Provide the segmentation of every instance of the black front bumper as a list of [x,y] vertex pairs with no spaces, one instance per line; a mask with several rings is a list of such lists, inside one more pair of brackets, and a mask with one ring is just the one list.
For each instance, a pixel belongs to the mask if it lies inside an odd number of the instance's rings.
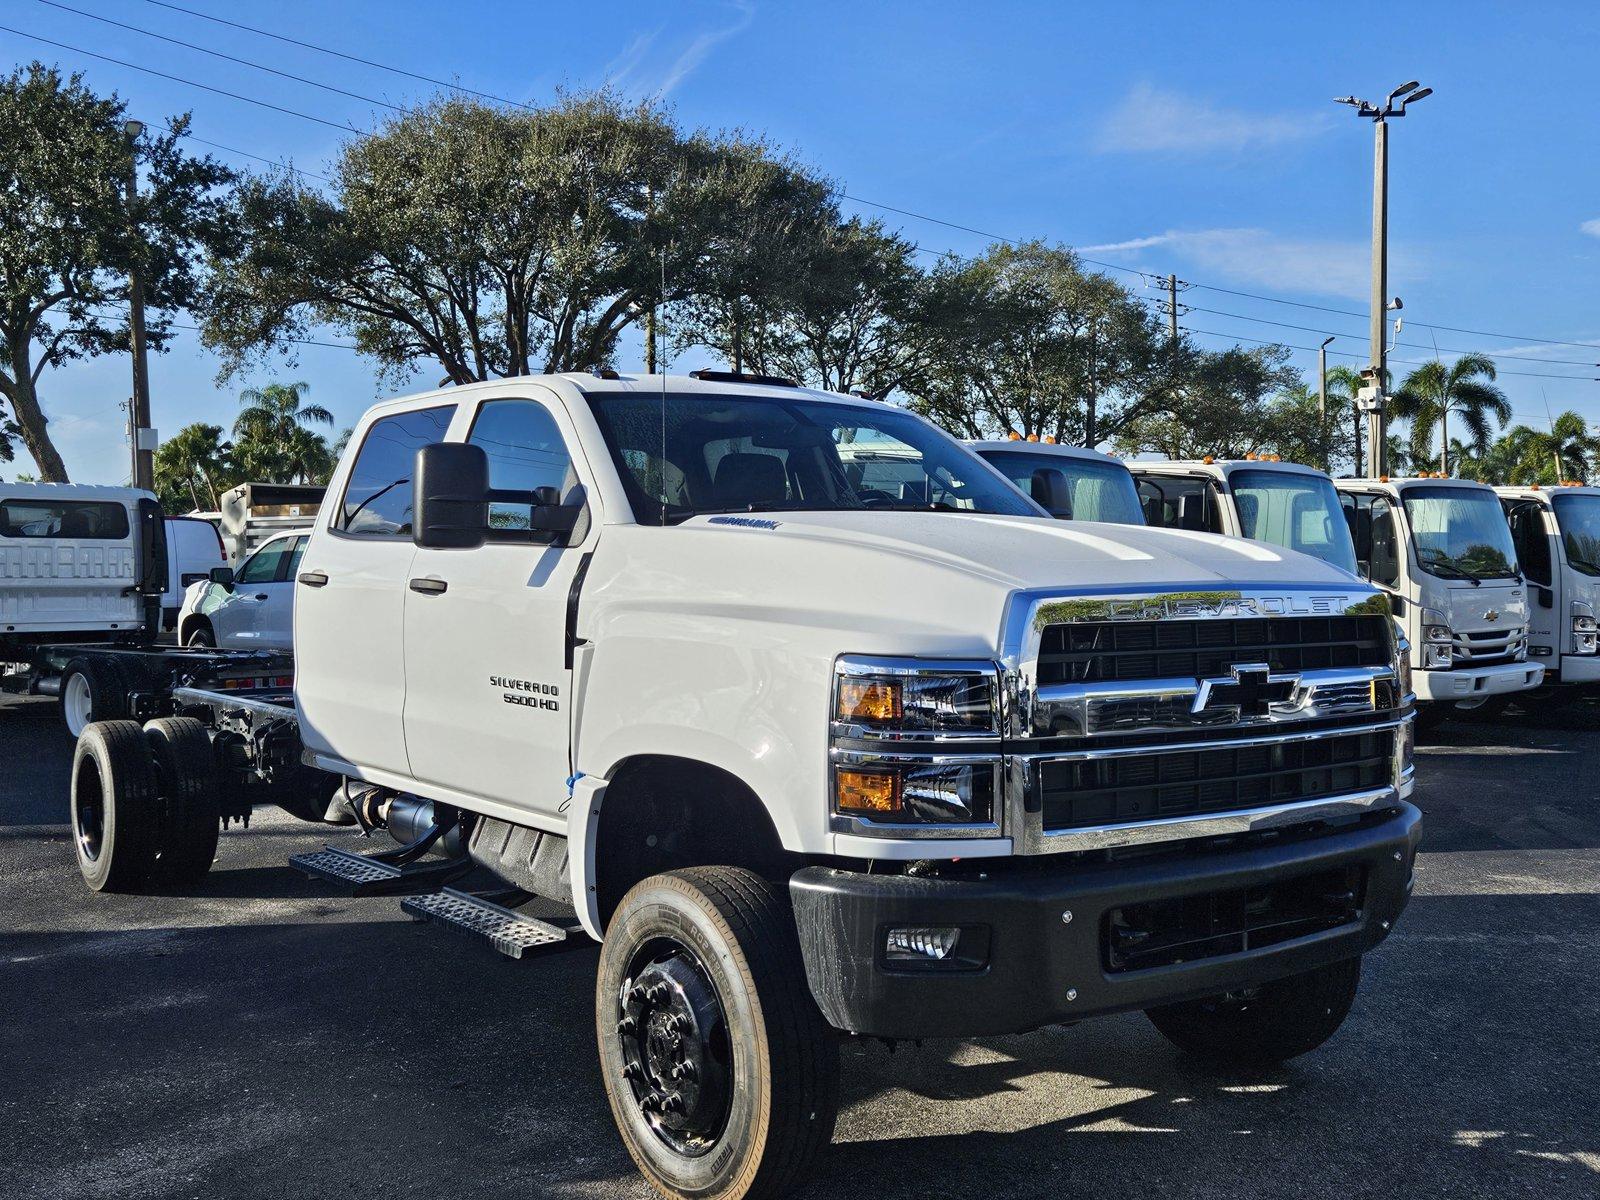
[[[1299,973],[1366,952],[1385,938],[1409,898],[1422,814],[1404,803],[1396,810],[1347,829],[1141,860],[1054,863],[968,860],[971,877],[949,878],[875,874],[810,866],[791,877],[791,894],[811,991],[831,1025],[852,1032],[898,1038],[995,1035],[1194,998]],[[1208,899],[1280,887],[1292,892],[1298,880],[1348,870],[1362,882],[1347,921],[1287,940],[1163,965],[1132,967],[1114,949],[1114,914],[1137,908],[1153,913],[1205,911]],[[890,965],[884,958],[884,940],[892,927],[962,927],[962,941],[981,961],[946,967]]]

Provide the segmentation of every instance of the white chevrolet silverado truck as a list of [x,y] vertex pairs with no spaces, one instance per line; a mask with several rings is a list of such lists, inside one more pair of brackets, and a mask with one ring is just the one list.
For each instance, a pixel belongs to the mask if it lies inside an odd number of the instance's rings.
[[1489,486],[1465,479],[1423,478],[1341,479],[1334,481],[1345,509],[1361,574],[1385,591],[1411,645],[1419,722],[1436,723],[1454,711],[1469,712],[1497,706],[1505,696],[1539,687],[1545,667],[1527,660],[1530,611],[1527,586],[1500,501]]
[[[172,689],[169,717],[90,725],[75,757],[72,813],[79,862],[91,887],[133,888],[210,869],[218,819],[333,785],[367,831],[385,826],[399,846],[361,855],[340,844],[290,860],[304,873],[361,891],[400,892],[411,915],[479,935],[512,958],[600,940],[595,1003],[601,1072],[623,1142],[650,1183],[671,1197],[772,1196],[796,1187],[833,1132],[841,1036],[911,1039],[1004,1034],[1137,1009],[1187,1053],[1268,1062],[1314,1049],[1340,1026],[1356,994],[1362,955],[1385,939],[1408,900],[1421,827],[1412,792],[1410,675],[1383,592],[1311,557],[1192,532],[1054,521],[960,443],[898,408],[725,373],[625,378],[609,372],[494,381],[376,405],[357,425],[298,566],[292,690]],[[570,904],[570,920],[518,911],[534,895]]]

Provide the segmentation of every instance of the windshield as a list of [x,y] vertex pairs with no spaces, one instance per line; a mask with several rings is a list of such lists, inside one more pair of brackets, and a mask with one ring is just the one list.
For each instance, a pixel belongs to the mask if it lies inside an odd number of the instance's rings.
[[977,451],[1025,494],[1034,495],[1032,487],[1035,471],[1058,470],[1067,480],[1071,508],[1060,516],[1078,520],[1142,525],[1144,521],[1135,484],[1129,470],[1121,464],[1068,455],[1005,449],[987,450]]
[[1552,500],[1568,563],[1582,574],[1600,577],[1600,495],[1574,494],[1557,495]]
[[1319,476],[1286,471],[1235,470],[1227,477],[1235,502],[1243,536],[1309,554],[1352,573],[1357,571],[1353,542],[1332,481]]
[[1401,494],[1419,564],[1430,573],[1443,578],[1481,579],[1516,576],[1517,572],[1515,550],[1501,504],[1493,493],[1475,488],[1440,486],[1406,487]]
[[883,510],[1001,514],[1034,517],[1041,513],[956,441],[916,417],[887,405],[868,408],[809,399],[739,395],[639,393],[588,397],[638,520],[674,523],[699,514],[792,511]]

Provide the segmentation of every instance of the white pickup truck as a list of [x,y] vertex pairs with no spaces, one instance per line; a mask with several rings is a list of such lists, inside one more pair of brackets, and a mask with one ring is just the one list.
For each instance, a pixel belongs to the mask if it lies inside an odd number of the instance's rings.
[[1500,501],[1491,487],[1468,480],[1422,477],[1398,479],[1341,479],[1334,481],[1346,510],[1361,574],[1386,591],[1411,645],[1419,720],[1431,724],[1453,711],[1474,711],[1498,705],[1506,696],[1539,687],[1545,667],[1527,660],[1531,613],[1528,590]]
[[[668,1196],[769,1197],[798,1186],[834,1128],[839,1034],[901,1039],[1010,1033],[1139,1009],[1179,1048],[1214,1058],[1271,1062],[1310,1050],[1335,1033],[1355,999],[1362,955],[1386,937],[1410,896],[1421,819],[1412,804],[1410,678],[1383,592],[1310,557],[1191,532],[1054,521],[956,440],[896,407],[722,373],[624,378],[609,372],[500,380],[379,404],[358,423],[298,567],[292,691],[173,690],[173,717],[92,725],[78,744],[71,805],[79,863],[91,887],[132,889],[161,874],[199,877],[211,866],[218,817],[335,780],[364,827],[386,826],[401,847],[360,856],[338,845],[290,860],[305,873],[365,891],[405,892],[410,914],[477,933],[514,958],[592,938],[602,941],[595,995],[601,1073],[626,1147],[648,1180]],[[571,904],[571,920],[539,920],[517,909],[535,894]]]
[[1529,656],[1544,666],[1546,687],[1518,699],[1562,703],[1593,692],[1600,681],[1600,539],[1600,488],[1570,485],[1548,488],[1534,486],[1497,488],[1517,553],[1518,562],[1534,599],[1530,610]]

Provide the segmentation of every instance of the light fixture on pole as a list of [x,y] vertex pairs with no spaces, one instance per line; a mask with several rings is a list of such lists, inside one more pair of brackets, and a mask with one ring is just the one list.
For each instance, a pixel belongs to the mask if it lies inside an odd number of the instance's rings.
[[1386,437],[1386,352],[1384,322],[1387,286],[1387,215],[1388,119],[1405,116],[1408,106],[1432,94],[1432,89],[1420,87],[1418,81],[1409,81],[1392,90],[1381,105],[1351,96],[1335,100],[1355,108],[1357,116],[1374,122],[1375,134],[1372,245],[1372,292],[1370,322],[1371,365],[1364,374],[1369,384],[1363,389],[1362,404],[1366,415],[1372,474],[1381,476],[1388,472]]

